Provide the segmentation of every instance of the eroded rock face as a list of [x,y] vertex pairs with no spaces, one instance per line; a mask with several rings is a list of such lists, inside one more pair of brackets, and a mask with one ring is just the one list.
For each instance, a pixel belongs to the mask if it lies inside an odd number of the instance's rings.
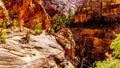
[[5,6],[3,1],[1,0],[0,1],[0,26],[1,26],[3,21],[7,23],[5,24],[8,25],[10,24],[10,18],[8,14],[8,12]]
[[108,29],[102,28],[104,29],[92,29],[88,28],[90,29],[86,28],[79,27],[75,28],[71,28],[72,33],[73,31],[74,38],[76,42],[77,45],[76,48],[77,46],[76,51],[77,55],[81,56],[84,55],[86,57],[87,61],[92,62],[97,60],[101,60],[106,58],[106,57],[105,53],[110,52],[111,52],[110,48],[111,40],[115,38],[114,33],[113,35],[113,31],[116,31],[114,30]]
[[42,22],[42,27],[44,28],[48,28],[50,25],[50,21],[49,16],[44,9],[43,4],[42,6],[42,1],[40,0],[3,0],[5,7],[6,5],[6,9],[7,9],[10,16],[11,20],[13,19],[17,19],[18,21],[18,26],[22,26],[25,25],[23,26],[33,27],[35,24],[35,19],[39,20],[40,22],[41,24]]
[[[67,61],[64,54],[65,53],[64,49],[59,45],[61,44],[58,44],[54,36],[45,34],[44,32],[40,35],[33,35],[31,32],[30,36],[30,40],[29,43],[26,43],[24,44],[20,42],[24,36],[26,31],[18,32],[13,31],[9,30],[7,30],[7,35],[6,44],[0,44],[0,67],[7,68],[45,68],[43,67],[48,68],[58,68],[58,64],[60,66],[62,66],[66,68],[74,68],[74,66],[70,63],[72,62]],[[66,63],[67,65],[63,64]],[[26,30],[25,28],[24,30]]]
[[[49,2],[49,5],[52,5],[48,7],[51,7],[49,8],[48,13],[50,13],[50,12],[55,12],[55,11],[52,11],[52,10],[56,10],[63,13],[64,15],[66,15],[66,16],[69,15],[69,9],[71,9],[73,14],[74,14],[79,5],[80,6],[80,4],[83,4],[83,3],[85,0],[52,0],[51,2],[50,0],[43,0],[45,4],[47,4],[48,5]],[[51,10],[51,11],[49,11],[49,10]],[[51,8],[51,9],[50,9]],[[47,10],[47,9],[46,9]]]
[[74,65],[77,65],[79,61],[76,57],[75,54],[75,50],[76,44],[74,40],[73,35],[70,29],[68,28],[62,28],[60,31],[53,35],[55,36],[58,43],[64,48],[65,52],[65,56],[68,60],[72,61]]

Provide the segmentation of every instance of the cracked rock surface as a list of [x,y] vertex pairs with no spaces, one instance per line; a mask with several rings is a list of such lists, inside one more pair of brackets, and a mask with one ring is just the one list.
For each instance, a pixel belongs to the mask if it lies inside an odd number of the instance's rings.
[[8,29],[7,34],[6,44],[0,44],[0,68],[58,68],[58,65],[56,61],[60,61],[61,65],[63,63],[67,63],[69,64],[63,67],[68,68],[74,68],[74,67],[69,61],[65,60],[64,49],[59,45],[61,44],[58,44],[55,38],[53,37],[55,36],[45,34],[44,31],[42,34],[38,35],[36,35],[30,34],[30,38],[31,36],[29,43],[24,44],[20,42],[21,38],[23,38],[25,34],[25,31],[21,32],[13,31],[9,31]]

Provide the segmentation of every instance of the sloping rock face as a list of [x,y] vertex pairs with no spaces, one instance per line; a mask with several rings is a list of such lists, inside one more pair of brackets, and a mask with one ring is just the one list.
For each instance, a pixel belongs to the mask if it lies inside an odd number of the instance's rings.
[[29,43],[21,43],[22,40],[22,42],[26,41],[22,39],[24,36],[25,35],[25,31],[21,32],[14,32],[16,31],[7,30],[7,35],[6,44],[0,44],[0,68],[58,68],[60,66],[63,68],[74,68],[74,67],[70,62],[66,60],[64,53],[65,53],[64,49],[59,45],[61,44],[58,44],[54,36],[50,35],[48,35],[43,32],[44,33],[40,35],[36,35],[30,34],[30,39]]
[[23,26],[33,27],[35,24],[35,19],[39,20],[40,22],[41,23],[42,23],[43,28],[46,28],[50,26],[50,21],[49,16],[44,9],[43,4],[42,6],[42,1],[40,0],[3,0],[4,4],[5,4],[6,8],[7,9],[10,16],[11,20],[13,19],[17,19],[18,21],[18,26],[22,26],[25,25]]

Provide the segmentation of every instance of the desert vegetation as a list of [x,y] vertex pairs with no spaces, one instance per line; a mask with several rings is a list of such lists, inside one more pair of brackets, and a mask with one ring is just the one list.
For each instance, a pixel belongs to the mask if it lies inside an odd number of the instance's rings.
[[[50,68],[53,66],[49,66],[51,61],[55,63],[54,65],[57,65],[58,68],[70,68],[66,66],[71,63],[71,68],[120,68],[120,64],[119,66],[120,60],[120,4],[114,1],[108,1],[110,2],[103,1],[81,0],[79,1],[75,0],[75,2],[74,2],[70,0],[70,2],[66,1],[57,0],[0,0],[0,47],[6,49],[3,49],[3,51],[7,49],[9,53],[19,56],[28,62],[33,59],[24,59],[23,56],[28,57],[28,54],[30,54],[30,57],[35,57],[33,56],[39,55],[40,58],[40,55],[36,52],[41,52],[41,53],[46,51],[47,53],[51,52],[50,56],[46,55],[42,55],[44,56],[48,56],[47,59],[49,60],[42,60],[49,64],[45,67]],[[59,56],[54,53],[58,53],[49,49],[54,49],[62,52]],[[67,63],[65,65],[65,61],[70,61]],[[38,60],[38,63],[42,63],[37,59],[34,59]],[[32,67],[35,68],[39,68],[39,66],[37,67]],[[65,58],[62,58],[64,54]],[[53,46],[54,44],[58,47]],[[2,64],[1,60],[3,61],[1,58],[0,61]],[[23,55],[23,52],[27,52],[25,53]],[[2,57],[3,58],[1,55],[0,58]],[[23,51],[26,50],[28,51]],[[43,67],[44,68],[44,64]]]

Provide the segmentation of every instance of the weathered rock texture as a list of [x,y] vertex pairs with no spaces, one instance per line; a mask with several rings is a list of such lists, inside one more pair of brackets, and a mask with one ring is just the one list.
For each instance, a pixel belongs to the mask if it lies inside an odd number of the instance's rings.
[[18,22],[18,26],[22,26],[25,25],[23,26],[33,27],[35,24],[35,19],[39,20],[40,22],[41,24],[42,22],[43,28],[45,28],[49,27],[50,23],[49,15],[47,14],[43,7],[42,2],[41,0],[3,0],[5,7],[6,5],[6,9],[7,9],[10,16],[11,20],[13,19],[17,19],[19,23]]
[[79,7],[76,12],[75,15],[74,19],[75,23],[83,23],[90,19],[91,17],[95,15],[96,17],[99,16],[104,15],[102,16],[107,15],[114,14],[118,15],[120,12],[120,6],[119,1],[115,0],[111,2],[111,0],[102,0],[102,5],[100,0],[85,0],[88,2],[83,6]]
[[2,0],[0,0],[0,27],[3,21],[4,20],[7,24],[8,26],[10,22],[9,18],[10,20],[9,14],[8,16],[8,12]]
[[[85,0],[51,0],[53,1],[47,0],[43,0],[45,4],[49,5],[48,7],[50,8],[46,9],[48,13],[53,12],[57,12],[53,10],[56,10],[63,13],[65,15],[69,15],[69,9],[71,9],[73,14],[74,14],[76,10],[80,5],[81,4],[83,4]],[[47,5],[45,5],[45,6],[46,6]]]
[[118,33],[120,33],[119,31],[120,31],[119,29],[113,29],[113,30],[108,28],[104,28],[100,29],[102,28],[98,29],[94,28],[92,29],[88,28],[84,28],[80,27],[78,29],[78,27],[76,28],[71,28],[71,30],[74,34],[72,35],[74,35],[74,39],[75,39],[77,45],[76,47],[76,51],[77,55],[86,57],[86,59],[88,62],[92,62],[97,60],[101,60],[106,58],[106,53],[110,53],[111,52],[110,47],[109,49],[112,39],[116,38],[115,37],[115,34],[114,36],[113,32]]
[[34,36],[31,32],[30,37],[29,43],[25,43],[25,44],[21,42],[25,42],[25,40],[21,39],[24,37],[25,33],[25,31],[21,32],[11,31],[12,30],[7,30],[7,35],[6,44],[0,44],[0,68],[52,68],[50,67],[54,68],[58,68],[58,66],[62,66],[62,68],[74,68],[74,66],[70,63],[72,62],[67,61],[64,54],[65,53],[64,49],[59,45],[61,44],[58,44],[54,36],[50,35],[46,35],[43,31],[43,34]]
[[78,60],[75,55],[75,51],[76,43],[75,43],[73,35],[70,29],[68,28],[63,28],[57,33],[53,35],[55,36],[58,43],[62,45],[61,46],[64,48],[65,52],[65,55],[68,60],[72,61],[74,65],[77,65],[78,64]]

